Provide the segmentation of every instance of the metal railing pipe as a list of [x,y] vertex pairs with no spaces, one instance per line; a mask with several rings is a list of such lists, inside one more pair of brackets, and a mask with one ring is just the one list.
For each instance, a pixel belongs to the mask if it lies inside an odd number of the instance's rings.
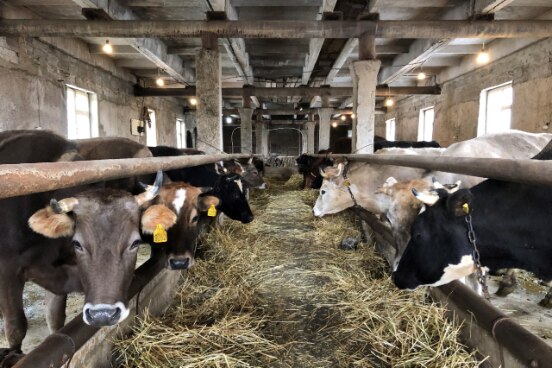
[[334,154],[332,155],[310,155],[314,157],[345,158],[350,161],[354,161],[385,165],[401,166],[431,170],[449,172],[474,176],[534,185],[552,185],[552,161],[546,161],[526,159],[478,158],[442,156],[438,157],[434,156],[410,155],[383,155],[361,154]]
[[[30,352],[15,365],[14,368],[54,368],[61,367],[71,359],[71,357],[101,328],[88,326],[83,320],[81,313],[59,330],[47,337],[43,342]],[[156,258],[151,258],[136,270],[129,291],[130,300],[137,295],[160,271],[164,269],[164,262]]]
[[223,160],[252,157],[251,155],[243,154],[215,154],[211,155],[178,156],[123,159],[61,162],[10,164],[0,165],[0,198],[4,198],[66,188],[84,184],[152,173],[158,170],[168,170],[212,163]]

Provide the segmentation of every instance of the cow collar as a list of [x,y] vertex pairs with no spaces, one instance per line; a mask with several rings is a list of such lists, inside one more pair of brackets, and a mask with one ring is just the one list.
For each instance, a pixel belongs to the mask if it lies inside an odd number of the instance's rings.
[[347,160],[344,164],[343,173],[344,182],[343,184],[346,188],[354,204],[355,209],[356,208],[361,208],[361,206],[359,206],[357,201],[351,189],[351,184],[347,176],[349,166]]
[[473,248],[472,256],[476,265],[476,269],[477,279],[482,288],[484,298],[488,301],[490,300],[490,295],[488,289],[486,275],[481,264],[480,259],[480,255],[479,250],[477,246],[475,233],[473,228],[472,221],[471,213],[469,211],[469,207],[466,203],[463,208],[466,213],[465,220],[467,228],[467,236],[469,241]]

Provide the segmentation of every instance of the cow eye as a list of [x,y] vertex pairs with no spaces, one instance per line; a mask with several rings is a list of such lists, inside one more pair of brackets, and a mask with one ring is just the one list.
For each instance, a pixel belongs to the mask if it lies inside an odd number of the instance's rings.
[[78,241],[74,240],[71,243],[71,244],[76,251],[82,252],[83,250],[82,246]]
[[321,190],[321,195],[323,195],[327,192],[325,190]]
[[192,218],[192,222],[197,222],[199,220],[199,216],[197,215]]
[[141,239],[137,239],[139,240],[135,240],[131,245],[129,249],[132,250],[136,249],[143,243]]

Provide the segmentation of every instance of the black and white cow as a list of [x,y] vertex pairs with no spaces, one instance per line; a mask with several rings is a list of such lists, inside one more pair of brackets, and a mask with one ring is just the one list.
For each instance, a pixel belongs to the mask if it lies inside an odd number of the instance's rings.
[[[552,187],[531,185],[493,180],[487,180],[469,189],[462,189],[452,194],[442,189],[436,190],[434,194],[436,202],[431,206],[426,195],[417,197],[429,205],[416,219],[411,231],[411,238],[401,259],[393,275],[393,282],[401,289],[414,289],[422,285],[439,286],[468,275],[476,271],[473,257],[474,247],[468,239],[468,227],[467,219],[471,218],[481,259],[481,264],[492,272],[506,268],[517,268],[530,271],[552,287],[552,229],[549,222],[552,217]],[[548,308],[552,307],[552,288],[540,304]],[[551,159],[550,143],[537,158],[542,159]]]

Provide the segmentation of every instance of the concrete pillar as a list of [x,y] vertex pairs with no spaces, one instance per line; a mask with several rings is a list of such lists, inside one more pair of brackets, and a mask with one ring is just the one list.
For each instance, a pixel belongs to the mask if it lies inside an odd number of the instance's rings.
[[256,153],[265,156],[263,157],[268,157],[269,152],[268,141],[268,135],[269,133],[268,128],[268,124],[265,122],[259,121],[261,122],[256,122]]
[[306,154],[308,150],[308,141],[307,137],[308,135],[306,127],[302,129],[301,130],[301,135],[302,141],[301,152],[302,154]]
[[241,121],[240,129],[241,145],[241,153],[253,153],[252,142],[252,116],[254,109],[250,108],[244,108],[238,108]]
[[381,60],[359,60],[352,63],[350,67],[351,74],[353,81],[353,113],[355,113],[355,117],[352,124],[352,149],[353,153],[373,153],[373,146],[375,126],[375,108],[377,77],[381,64]]
[[305,123],[305,125],[307,132],[307,153],[311,154],[315,153],[315,121],[311,120],[309,120],[309,121]]
[[333,112],[333,108],[329,108],[321,108],[318,110],[319,120],[319,150],[329,149],[330,147],[331,118]]
[[197,127],[198,137],[197,148],[208,153],[220,153],[223,149],[222,114],[221,73],[220,57],[216,37],[208,36],[203,39],[203,46],[196,55],[196,96],[198,100],[196,118],[197,116]]

